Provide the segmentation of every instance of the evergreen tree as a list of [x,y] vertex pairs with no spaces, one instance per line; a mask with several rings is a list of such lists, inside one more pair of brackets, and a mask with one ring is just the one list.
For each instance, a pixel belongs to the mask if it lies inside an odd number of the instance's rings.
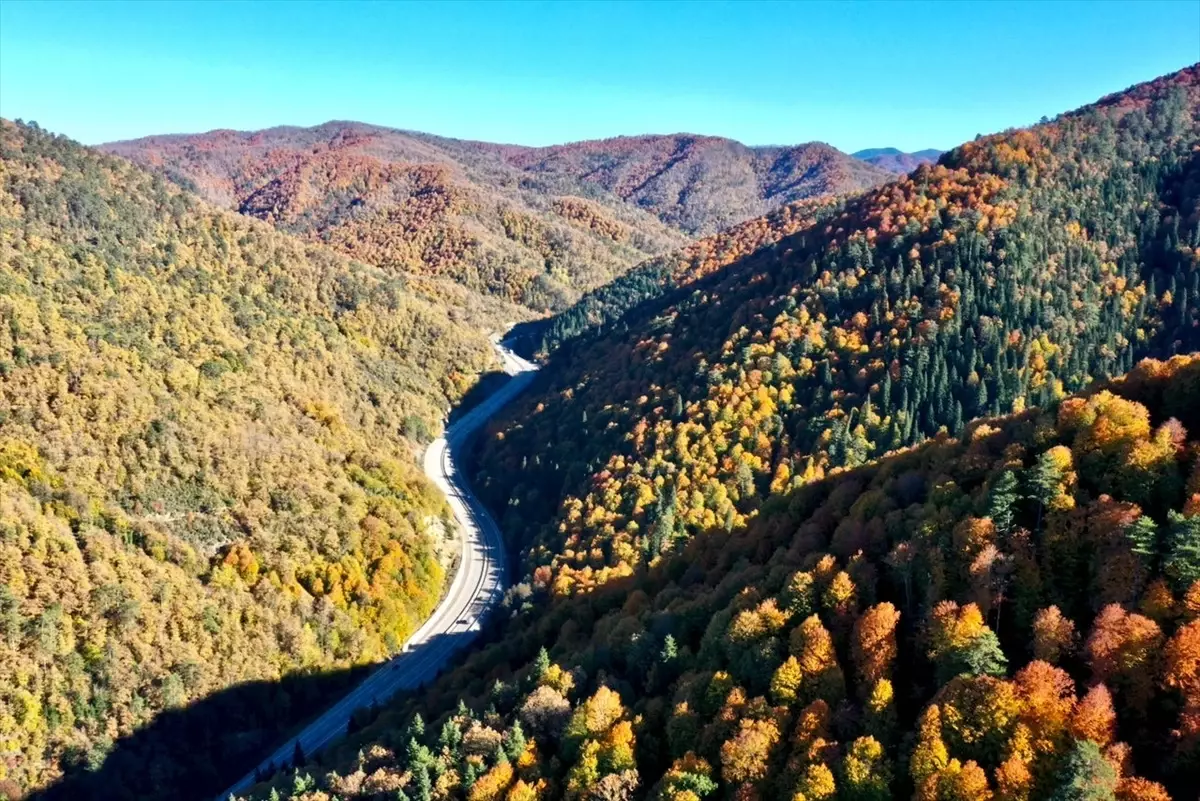
[[670,664],[678,657],[678,648],[674,636],[668,633],[664,639],[662,648],[660,654],[660,662],[664,664]]
[[413,716],[405,730],[405,737],[419,741],[424,737],[425,731],[425,724],[419,712]]
[[432,801],[432,783],[427,766],[422,765],[413,770],[413,779],[414,789],[412,797],[414,801]]
[[519,720],[514,720],[510,728],[506,731],[503,741],[503,750],[509,757],[516,761],[524,751],[527,744],[527,740]]
[[460,746],[463,738],[463,734],[460,725],[453,719],[448,719],[441,728],[439,735],[439,745],[442,750],[447,752],[453,757],[457,757]]
[[1164,567],[1166,572],[1172,579],[1178,591],[1184,592],[1195,582],[1200,579],[1200,516],[1187,517],[1172,509],[1169,514],[1168,550]]
[[540,681],[546,674],[550,667],[551,663],[547,649],[543,645],[539,650],[531,669],[531,675],[535,681]]
[[1059,782],[1051,801],[1115,801],[1118,778],[1116,771],[1112,765],[1104,756],[1100,748],[1095,742],[1088,740],[1080,740],[1075,742],[1067,759],[1059,773]]
[[1058,466],[1050,452],[1046,451],[1040,454],[1034,465],[1027,473],[1027,480],[1029,487],[1029,497],[1037,503],[1037,517],[1036,530],[1040,533],[1042,516],[1047,505],[1053,501],[1058,495],[1063,477],[1063,472]]
[[1158,527],[1154,520],[1147,515],[1142,515],[1124,529],[1124,534],[1130,545],[1131,551],[1139,556],[1147,570],[1155,570],[1159,556],[1159,538]]
[[1005,470],[993,484],[989,493],[987,515],[993,522],[1000,533],[1008,533],[1013,524],[1014,514],[1014,507],[1018,497],[1018,484],[1015,474],[1010,470]]

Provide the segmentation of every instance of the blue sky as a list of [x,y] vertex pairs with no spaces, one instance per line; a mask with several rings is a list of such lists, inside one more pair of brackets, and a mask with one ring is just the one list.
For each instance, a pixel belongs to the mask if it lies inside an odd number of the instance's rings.
[[734,3],[284,3],[55,3],[0,1],[0,116],[30,120],[89,144],[158,133],[254,128],[349,119],[466,138],[537,145],[622,134],[688,132],[729,136],[752,145],[824,140],[846,151],[875,146],[947,148],[981,133],[1027,124],[1200,60],[1200,0],[1038,4],[1034,2]]

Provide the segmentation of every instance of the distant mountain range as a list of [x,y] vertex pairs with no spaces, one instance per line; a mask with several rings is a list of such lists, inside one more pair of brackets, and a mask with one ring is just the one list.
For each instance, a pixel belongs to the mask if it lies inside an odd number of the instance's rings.
[[871,148],[858,151],[851,155],[855,158],[896,174],[905,174],[923,164],[936,162],[944,151],[933,149],[926,149],[910,153],[903,152],[896,148],[887,147],[883,148]]
[[680,134],[665,136],[622,137],[536,149],[518,148],[503,150],[506,161],[531,174],[569,178],[600,187],[657,215],[663,222],[695,236],[710,234],[763,214],[786,203],[818,196],[843,194],[876,185],[890,177],[885,171],[866,165],[828,145],[816,142],[792,146],[749,147],[733,140],[715,137]]
[[728,139],[687,135],[626,137],[535,148],[457,140],[351,122],[332,122],[311,128],[279,127],[256,132],[214,131],[202,134],[157,136],[100,146],[159,172],[215,203],[271,222],[281,229],[400,274],[448,277],[482,294],[500,297],[537,311],[562,309],[587,290],[606,283],[645,259],[672,251],[694,236],[710,234],[798,199],[848,193],[879,184],[891,174],[819,142],[789,147],[749,147]]

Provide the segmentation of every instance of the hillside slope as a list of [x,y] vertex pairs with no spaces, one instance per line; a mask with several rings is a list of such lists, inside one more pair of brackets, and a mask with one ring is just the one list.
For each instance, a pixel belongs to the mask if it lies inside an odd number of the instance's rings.
[[356,123],[333,122],[312,128],[277,128],[254,132],[216,131],[201,135],[160,136],[106,145],[104,149],[154,168],[218,203],[389,270],[449,277],[475,291],[502,297],[537,311],[561,309],[585,291],[607,283],[638,262],[679,248],[690,235],[708,234],[763,214],[790,201],[859,190],[882,182],[889,174],[816,142],[789,148],[749,148],[731,140],[683,135],[634,137],[533,148],[456,140]]
[[540,387],[480,444],[475,482],[524,556],[524,577],[509,596],[513,617],[460,671],[383,715],[324,765],[305,766],[280,784],[302,799],[371,797],[502,799],[949,799],[1191,798],[1200,768],[1200,357],[1138,362],[1200,347],[1200,65],[1109,97],[1051,123],[972,141],[902,179],[846,201],[767,247],[691,280],[632,309],[606,333],[552,355]]
[[255,132],[214,131],[206,134],[155,137],[106,145],[103,149],[159,170],[218,204],[270,222],[285,231],[318,242],[393,273],[445,276],[476,292],[500,297],[538,311],[561,308],[582,291],[606,282],[639,261],[683,244],[684,237],[646,213],[575,181],[548,185],[504,162],[490,145],[451,140],[356,123],[333,122],[312,128],[281,127]]
[[912,798],[922,801],[993,801],[1084,798],[1145,801],[1191,798],[1200,765],[1200,441],[1185,431],[1200,430],[1200,357],[1142,363],[1128,378],[1088,396],[1064,399],[1057,413],[1032,412],[971,424],[957,441],[945,437],[779,494],[742,528],[706,530],[648,568],[582,595],[533,602],[461,668],[415,698],[386,710],[321,764],[303,764],[253,794],[255,798],[329,799],[653,799],[657,801]]
[[434,606],[442,589],[444,536],[450,517],[445,501],[415,465],[414,453],[437,431],[444,411],[495,361],[484,331],[504,320],[497,308],[451,285],[436,294],[459,296],[454,309],[385,272],[281,234],[263,223],[218,210],[121,159],[102,155],[40,130],[3,121],[0,127],[0,512],[0,779],[6,789],[43,787],[65,771],[98,767],[117,741],[163,715],[247,681],[281,683],[207,721],[192,720],[189,740],[157,742],[106,789],[110,797],[176,792],[181,785],[219,791],[222,770],[232,770],[323,697],[284,690],[283,677],[348,669],[393,652]]
[[665,222],[692,235],[708,235],[766,213],[786,203],[826,195],[844,194],[874,186],[890,177],[887,172],[853,158],[823,143],[811,143],[788,147],[751,147],[719,137],[679,134],[667,136],[622,137],[543,148],[504,148],[506,161],[539,178],[566,177],[599,187],[656,215]]
[[954,435],[971,419],[1049,403],[1098,379],[1119,375],[1145,355],[1168,355],[1197,347],[1197,243],[1199,69],[1193,68],[1033,129],[979,139],[943,156],[943,162],[847,201],[818,221],[710,275],[633,309],[609,332],[550,361],[544,391],[517,405],[481,453],[477,491],[508,517],[505,527],[550,585],[582,589],[653,557],[693,531],[736,525],[752,515],[764,497],[947,430]]

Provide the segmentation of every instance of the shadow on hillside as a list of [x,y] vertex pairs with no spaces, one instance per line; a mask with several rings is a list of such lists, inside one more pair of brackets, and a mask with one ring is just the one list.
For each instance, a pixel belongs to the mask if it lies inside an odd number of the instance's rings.
[[502,371],[497,370],[480,375],[479,379],[463,396],[458,404],[454,406],[449,415],[449,423],[454,423],[508,383],[514,377]]
[[534,360],[537,353],[540,349],[543,335],[547,328],[551,318],[516,323],[505,334],[505,344],[515,353],[525,359]]
[[[243,683],[198,700],[185,707],[164,712],[143,728],[116,742],[102,764],[91,771],[78,756],[65,765],[68,774],[56,784],[29,797],[49,801],[88,801],[104,799],[131,799],[183,801],[213,798],[265,761],[295,733],[373,672],[373,668],[364,667],[288,677],[278,682],[262,681]],[[451,652],[446,664],[452,666],[471,638],[459,633],[438,635],[399,660],[379,667],[379,671],[390,671],[427,655],[429,650]],[[367,698],[352,723],[342,728],[357,730],[378,716],[383,699]],[[427,684],[447,670],[445,666],[420,684],[398,681],[396,697]],[[308,754],[305,764],[319,762],[319,755]],[[278,767],[292,768],[289,757]]]

